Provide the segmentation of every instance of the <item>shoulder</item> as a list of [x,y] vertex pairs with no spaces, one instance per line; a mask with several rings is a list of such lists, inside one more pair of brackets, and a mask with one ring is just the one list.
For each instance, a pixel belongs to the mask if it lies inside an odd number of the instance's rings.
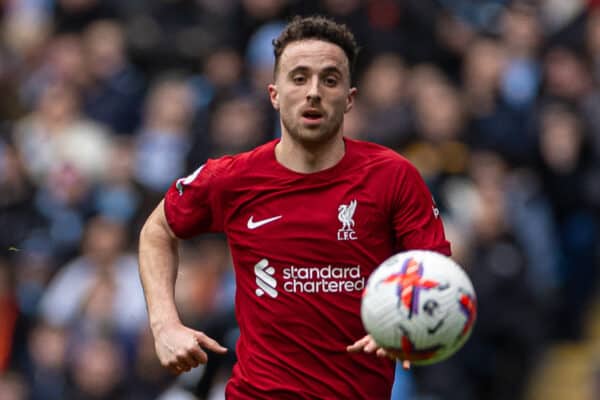
[[376,168],[383,168],[383,171],[417,171],[410,161],[396,151],[384,146],[370,142],[346,138],[345,141],[355,161],[363,166],[370,166]]
[[[232,187],[238,187],[241,181],[244,181],[249,174],[258,169],[263,168],[269,168],[265,165],[268,158],[266,155],[274,146],[274,142],[269,142],[250,151],[233,155],[228,155],[213,159],[209,159],[190,174],[184,177],[177,179],[168,192],[167,197],[177,198],[182,195],[184,191],[192,190],[196,195],[203,198],[210,193],[213,196],[218,196]],[[180,196],[175,196],[176,192]]]
[[224,178],[229,177],[236,178],[241,177],[252,171],[259,169],[267,164],[269,159],[269,154],[272,154],[276,141],[270,141],[249,151],[233,155],[228,155],[213,159],[209,159],[202,168],[207,169],[204,171],[214,177],[219,177]]
[[353,175],[363,176],[367,183],[381,192],[393,194],[401,193],[407,190],[411,190],[424,184],[423,178],[417,168],[405,157],[392,149],[373,143],[363,141],[347,140],[348,148],[352,157],[350,163]]

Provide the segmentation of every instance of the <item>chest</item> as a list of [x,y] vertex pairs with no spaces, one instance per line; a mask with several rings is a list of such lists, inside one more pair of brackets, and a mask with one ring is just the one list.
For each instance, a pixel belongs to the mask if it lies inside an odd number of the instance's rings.
[[226,232],[233,250],[238,250],[258,255],[287,256],[294,260],[302,260],[306,262],[331,262],[330,255],[353,262],[369,253],[387,253],[391,244],[391,233],[390,219],[381,198],[363,182],[355,181],[306,186],[292,185],[256,188],[239,193],[231,201],[230,211],[226,217]]

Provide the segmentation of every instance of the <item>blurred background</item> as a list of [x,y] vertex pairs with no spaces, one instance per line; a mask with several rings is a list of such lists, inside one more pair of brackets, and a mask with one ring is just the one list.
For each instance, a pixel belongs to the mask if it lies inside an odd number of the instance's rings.
[[[458,354],[440,365],[398,372],[394,398],[426,400],[600,399],[600,302],[597,292],[600,234],[600,0],[574,0],[4,0],[0,6],[0,400],[112,399],[221,399],[234,357],[212,356],[210,363],[176,379],[163,370],[156,359],[137,272],[136,241],[141,224],[174,179],[187,175],[208,158],[247,150],[279,135],[278,119],[269,104],[266,88],[271,79],[273,59],[271,41],[293,15],[325,14],[352,28],[362,49],[354,78],[359,91],[357,104],[347,116],[345,135],[386,145],[408,157],[420,170],[441,209],[456,260],[466,268],[479,294],[479,317],[470,341]],[[231,263],[225,240],[213,234],[184,243],[176,293],[183,320],[233,348],[238,334],[232,311],[234,286]]]

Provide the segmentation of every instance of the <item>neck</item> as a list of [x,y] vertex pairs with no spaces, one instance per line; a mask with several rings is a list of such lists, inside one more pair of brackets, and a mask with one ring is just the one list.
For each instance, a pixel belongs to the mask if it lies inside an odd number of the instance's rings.
[[341,135],[337,135],[326,142],[313,145],[296,141],[287,135],[284,134],[275,148],[275,156],[277,161],[285,167],[295,172],[304,173],[312,173],[321,171],[332,167],[338,163],[343,157],[345,153],[345,145]]

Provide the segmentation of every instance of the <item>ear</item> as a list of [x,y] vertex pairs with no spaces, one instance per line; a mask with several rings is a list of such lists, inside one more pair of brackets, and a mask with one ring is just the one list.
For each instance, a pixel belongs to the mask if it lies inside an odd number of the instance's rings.
[[279,109],[279,101],[278,92],[277,88],[275,84],[269,84],[268,87],[269,97],[272,105],[274,109],[278,111]]
[[355,87],[353,87],[349,89],[348,95],[346,100],[346,104],[345,113],[349,112],[352,108],[353,106],[355,97],[357,92],[357,88]]

